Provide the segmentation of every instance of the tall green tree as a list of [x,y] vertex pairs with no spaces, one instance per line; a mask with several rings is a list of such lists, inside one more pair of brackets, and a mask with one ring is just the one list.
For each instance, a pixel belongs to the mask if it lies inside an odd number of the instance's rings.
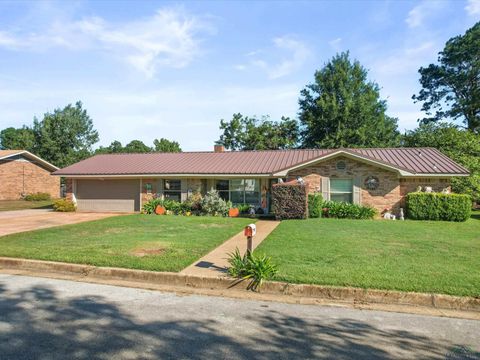
[[35,142],[35,137],[32,129],[25,126],[21,128],[16,128],[10,127],[0,131],[0,149],[21,149],[31,151],[33,151],[34,146]]
[[357,60],[351,62],[348,51],[335,56],[321,69],[315,72],[315,79],[314,83],[307,85],[301,92],[299,103],[300,108],[299,117],[302,127],[301,134],[301,147],[306,148],[374,147],[385,147],[398,145],[400,137],[397,127],[397,119],[386,115],[387,105],[385,100],[380,99],[379,88],[378,84],[367,79],[367,71]]
[[265,150],[288,149],[296,147],[298,143],[298,126],[297,121],[284,116],[278,121],[271,121],[268,116],[264,116],[259,119],[255,117],[249,117],[238,113],[233,115],[230,121],[221,120],[220,124],[220,128],[223,132],[216,144],[224,145],[226,149],[235,150]]
[[153,149],[142,142],[143,141],[137,140],[133,140],[127,144],[124,148],[124,152],[129,153],[145,153],[152,152]]
[[420,125],[417,129],[407,132],[403,139],[403,145],[409,147],[435,147],[470,171],[470,177],[463,177],[453,178],[452,183],[452,191],[459,193],[466,193],[471,195],[477,202],[480,201],[480,135],[464,129],[459,128],[456,125],[447,123],[427,123]]
[[53,113],[45,113],[41,121],[34,117],[33,130],[35,140],[35,144],[33,149],[35,154],[59,167],[64,167],[86,158],[92,154],[92,145],[99,141],[98,133],[93,127],[93,123],[86,110],[82,108],[82,104],[79,100],[73,107],[71,104],[62,109],[55,109]]
[[105,154],[120,153],[125,152],[124,149],[124,148],[120,141],[114,140],[109,146],[105,147],[101,146],[95,150],[95,154]]
[[478,22],[463,35],[454,37],[447,41],[443,51],[439,53],[438,64],[431,64],[427,67],[421,67],[419,71],[422,88],[418,95],[413,96],[414,102],[423,102],[422,109],[429,116],[420,120],[425,123],[438,121],[444,119],[461,121],[468,130],[480,133],[480,22]]
[[167,139],[163,138],[158,139],[160,140],[156,139],[154,141],[154,147],[156,152],[170,152],[172,153],[177,152],[181,152],[182,150],[179,143],[175,141],[171,141]]

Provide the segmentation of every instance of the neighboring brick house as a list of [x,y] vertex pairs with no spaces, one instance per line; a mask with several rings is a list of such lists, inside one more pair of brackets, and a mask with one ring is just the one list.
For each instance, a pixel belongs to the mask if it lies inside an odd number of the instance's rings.
[[469,176],[468,171],[434,148],[341,149],[321,149],[258,151],[225,151],[217,145],[214,152],[157,153],[137,154],[111,154],[95,156],[55,172],[54,175],[65,177],[67,182],[67,196],[76,201],[79,210],[118,211],[139,211],[144,203],[155,196],[183,201],[192,193],[198,191],[204,193],[215,188],[223,198],[237,204],[246,203],[269,210],[270,204],[270,189],[279,179],[290,180],[301,176],[308,184],[310,192],[320,192],[326,200],[351,202],[375,207],[379,212],[389,209],[396,213],[404,204],[405,195],[421,186],[431,187],[434,192],[450,188],[450,178],[457,176]]
[[44,160],[25,150],[0,150],[0,200],[16,200],[20,199],[26,195],[39,192],[49,193],[53,199],[60,197],[60,178],[51,175],[52,172],[58,170],[58,168]]

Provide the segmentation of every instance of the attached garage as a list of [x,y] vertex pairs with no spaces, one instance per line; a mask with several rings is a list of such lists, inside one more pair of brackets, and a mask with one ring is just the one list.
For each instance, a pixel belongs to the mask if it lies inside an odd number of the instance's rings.
[[122,179],[108,180],[86,179],[76,179],[75,197],[77,202],[77,210],[82,211],[120,212],[132,212],[140,210],[140,180],[136,179],[130,179],[126,180]]

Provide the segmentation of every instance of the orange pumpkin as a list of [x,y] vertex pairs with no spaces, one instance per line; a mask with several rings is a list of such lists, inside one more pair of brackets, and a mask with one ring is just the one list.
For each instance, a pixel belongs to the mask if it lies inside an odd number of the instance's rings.
[[229,217],[238,217],[240,212],[238,208],[230,208],[229,211]]
[[160,215],[164,215],[166,211],[166,210],[163,206],[159,205],[157,205],[155,209],[155,214]]

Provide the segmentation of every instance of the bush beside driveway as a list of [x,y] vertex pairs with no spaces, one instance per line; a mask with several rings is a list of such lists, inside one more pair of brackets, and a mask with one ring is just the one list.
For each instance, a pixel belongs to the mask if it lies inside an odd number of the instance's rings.
[[192,263],[226,240],[242,230],[252,220],[240,218],[164,216],[125,215],[112,217],[106,219],[16,234],[0,237],[0,256],[45,260],[94,265],[158,271],[179,271]]
[[278,266],[279,271],[275,280],[291,282],[408,291],[441,293],[465,296],[480,296],[480,220],[476,213],[471,219],[464,223],[417,221],[387,221],[324,219],[294,220],[283,221],[255,251],[259,253],[267,253]]

